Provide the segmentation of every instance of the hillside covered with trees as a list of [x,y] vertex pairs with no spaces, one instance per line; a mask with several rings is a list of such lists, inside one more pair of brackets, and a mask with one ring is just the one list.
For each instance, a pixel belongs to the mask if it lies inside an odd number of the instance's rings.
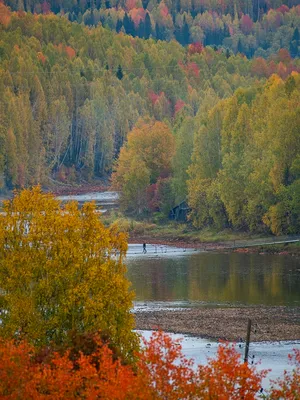
[[[220,101],[205,113],[200,112],[194,117],[188,116],[174,129],[175,152],[173,142],[168,145],[169,151],[159,156],[157,152],[157,141],[152,127],[143,124],[143,138],[152,135],[152,146],[141,147],[139,139],[141,132],[134,129],[128,136],[128,143],[121,151],[116,172],[113,176],[114,185],[121,190],[124,209],[138,214],[143,204],[142,210],[161,211],[167,215],[172,206],[187,198],[191,209],[190,218],[196,228],[212,227],[221,230],[225,228],[233,228],[237,230],[257,232],[270,230],[274,234],[298,233],[300,228],[299,210],[300,186],[300,172],[299,168],[300,140],[299,130],[300,122],[300,75],[294,72],[284,81],[277,75],[273,75],[266,83],[238,90],[228,98]],[[155,175],[155,165],[161,159],[165,162],[160,166],[161,175]],[[168,167],[174,150],[172,168]],[[152,154],[151,163],[148,156]],[[162,140],[159,148],[163,148]],[[137,172],[136,159],[139,167]]]
[[299,55],[300,6],[296,0],[283,1],[279,0],[241,1],[223,0],[219,1],[183,0],[103,0],[72,2],[67,1],[59,2],[55,0],[30,0],[6,0],[6,4],[15,10],[46,14],[50,12],[62,15],[71,21],[75,21],[91,26],[101,25],[117,32],[121,31],[134,37],[150,38],[169,41],[174,39],[183,45],[198,43],[224,48],[233,53],[241,52],[249,57],[258,56],[267,57],[276,52],[281,48],[289,50],[293,58]]
[[292,74],[285,82],[274,74],[262,88],[239,89],[231,98],[219,102],[200,122],[196,135],[189,169],[188,190],[189,202],[193,210],[191,217],[196,227],[211,225],[221,228],[232,226],[237,229],[258,231],[266,226],[275,234],[298,233],[300,228],[299,209],[300,187],[300,109],[299,105],[300,91],[300,74]]
[[[122,220],[133,226],[138,219],[139,241],[146,225],[175,230],[179,224],[165,224],[174,205],[183,204],[188,213],[183,230],[200,230],[282,234],[300,234],[300,70],[299,51],[300,7],[295,0],[217,0],[95,0],[65,1],[47,0],[0,0],[0,321],[0,399],[67,399],[199,399],[223,398],[238,399],[299,399],[300,353],[298,349],[289,357],[295,368],[277,380],[262,394],[262,381],[269,371],[258,371],[246,354],[243,362],[233,344],[221,344],[215,357],[198,366],[184,357],[178,341],[158,330],[143,346],[135,324],[134,295],[126,270],[127,237]],[[119,191],[120,209],[102,220],[94,203],[66,203],[47,191],[52,188],[92,183],[100,180],[110,182],[111,188]],[[272,281],[272,296],[276,296],[278,279],[284,278],[276,271],[262,267],[254,293],[262,290],[261,279]],[[281,306],[275,309],[287,319],[290,313],[295,328],[299,325],[294,308]],[[222,273],[221,280],[231,289],[238,279]],[[153,273],[152,287],[164,275]],[[11,195],[13,189],[17,189],[11,200],[2,200],[2,195]],[[195,287],[196,283],[188,273],[189,287]],[[247,336],[250,340],[251,323],[249,319]],[[238,321],[244,309],[237,307]]]
[[54,180],[72,183],[110,176],[114,169],[113,184],[123,192],[122,210],[138,216],[158,211],[166,215],[172,206],[187,198],[192,209],[191,220],[197,228],[209,226],[230,227],[255,231],[269,229],[276,234],[296,232],[299,228],[298,192],[299,114],[299,59],[291,57],[284,47],[266,59],[259,57],[250,59],[239,53],[233,54],[196,43],[183,47],[177,42],[147,40],[111,31],[103,27],[87,27],[58,16],[13,12],[1,3],[0,30],[0,186],[11,189],[39,183],[47,185]]

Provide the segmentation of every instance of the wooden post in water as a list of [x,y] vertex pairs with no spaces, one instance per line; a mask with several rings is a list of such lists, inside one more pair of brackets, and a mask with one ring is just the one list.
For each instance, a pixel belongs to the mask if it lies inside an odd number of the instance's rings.
[[244,363],[247,363],[248,361],[249,348],[250,342],[251,325],[251,320],[249,317],[248,321],[247,332],[246,343],[245,350]]

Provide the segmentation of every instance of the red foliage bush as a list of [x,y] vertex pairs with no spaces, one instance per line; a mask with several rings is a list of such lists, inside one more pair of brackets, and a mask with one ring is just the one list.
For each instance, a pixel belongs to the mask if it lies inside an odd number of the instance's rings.
[[132,19],[133,20],[136,27],[139,25],[140,21],[144,21],[145,19],[146,11],[142,8],[132,8],[129,14]]
[[156,92],[150,91],[149,91],[148,95],[153,105],[159,100],[162,95],[164,95],[164,92],[160,92],[159,94],[154,93]]
[[249,15],[243,15],[240,21],[240,24],[242,32],[247,35],[251,33],[253,26],[253,22]]
[[47,59],[47,58],[42,52],[38,52],[37,55],[38,60],[41,61],[42,64],[46,64],[45,63]]
[[200,42],[195,42],[197,43],[193,43],[188,46],[188,52],[190,55],[195,54],[201,54],[204,48],[203,44]]
[[68,46],[66,46],[65,51],[68,57],[69,58],[71,59],[75,57],[76,56],[76,52],[75,51],[72,47]]
[[11,18],[11,13],[8,7],[6,7],[0,0],[0,24],[4,25],[5,27],[9,25]]
[[291,363],[296,366],[292,373],[293,374],[289,374],[285,371],[282,379],[278,379],[277,381],[273,382],[276,385],[272,389],[272,399],[277,400],[284,399],[289,400],[300,399],[300,349],[295,349],[294,354],[289,356]]
[[179,112],[185,105],[184,101],[180,99],[178,100],[177,101],[175,105],[175,114]]
[[283,4],[284,5],[282,5],[278,8],[275,10],[283,14],[286,14],[284,13],[289,12],[289,7]]
[[178,65],[184,70],[187,75],[197,77],[195,78],[199,77],[200,71],[199,66],[194,62],[189,62],[186,64],[181,63],[183,62],[178,62]]
[[[137,357],[137,365],[124,365],[108,345],[94,337],[91,343],[90,336],[83,347],[77,348],[80,341],[67,351],[57,352],[46,351],[43,356],[38,357],[35,349],[26,342],[0,341],[0,398],[9,400],[22,399],[105,399],[117,400],[134,399],[146,400],[165,399],[171,400],[188,399],[255,399],[266,371],[258,372],[251,366],[242,362],[239,355],[231,345],[220,345],[215,359],[210,359],[207,365],[194,368],[193,361],[187,359],[183,356],[180,342],[172,340],[170,336],[159,331],[154,333]],[[284,379],[276,381],[276,389],[271,389],[270,398],[275,399],[283,398],[288,399],[300,398],[300,353],[298,349],[292,357],[297,366],[292,375],[285,373]]]

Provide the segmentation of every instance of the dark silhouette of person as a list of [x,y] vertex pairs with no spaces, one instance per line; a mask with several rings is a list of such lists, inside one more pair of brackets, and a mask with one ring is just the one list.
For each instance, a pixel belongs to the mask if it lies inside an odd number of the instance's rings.
[[147,252],[146,247],[146,243],[143,243],[143,253],[146,254]]

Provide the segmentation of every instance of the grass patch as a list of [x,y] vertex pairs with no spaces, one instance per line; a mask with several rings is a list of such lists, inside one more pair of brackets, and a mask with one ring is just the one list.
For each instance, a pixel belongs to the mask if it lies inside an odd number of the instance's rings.
[[[211,228],[207,228],[200,230],[196,230],[191,224],[185,223],[180,223],[167,220],[164,222],[157,222],[157,219],[138,220],[131,218],[125,216],[119,212],[115,212],[103,218],[104,223],[108,226],[110,225],[116,227],[120,231],[127,232],[132,239],[142,238],[147,239],[156,239],[170,241],[180,241],[194,243],[217,243],[232,246],[236,245],[240,247],[244,246],[247,247],[254,241],[261,238],[266,239],[268,235],[263,233],[253,234],[246,232],[234,231],[230,229],[225,229],[221,231]],[[256,251],[268,253],[275,253],[288,252],[296,255],[300,254],[300,243],[282,244],[275,244],[267,246],[257,244]],[[270,241],[276,238],[273,236],[269,236]]]
[[[118,231],[123,232],[135,234],[144,234],[147,232],[151,232],[156,229],[156,224],[150,222],[144,221],[137,221],[133,219],[120,216],[117,217],[117,218],[112,221],[109,225],[112,227],[116,228]],[[109,221],[104,222],[107,224],[108,222]]]
[[260,246],[259,249],[260,252],[273,254],[276,253],[283,253],[287,252],[287,253],[295,255],[300,256],[300,241],[296,243],[277,244],[266,246]]

